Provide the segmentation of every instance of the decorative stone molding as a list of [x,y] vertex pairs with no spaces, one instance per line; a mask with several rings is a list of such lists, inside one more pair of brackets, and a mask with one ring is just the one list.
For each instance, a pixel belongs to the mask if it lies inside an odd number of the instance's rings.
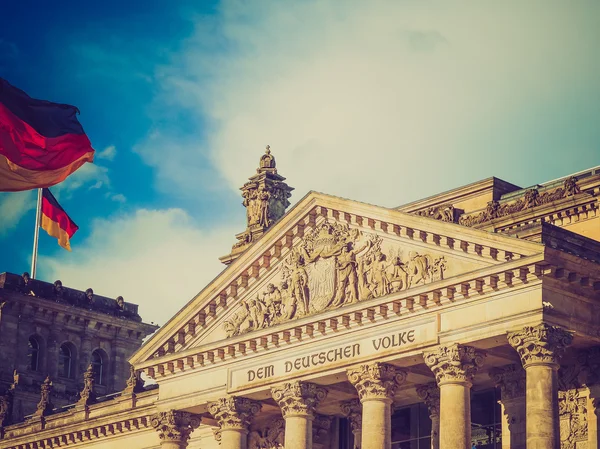
[[270,423],[270,425],[262,429],[251,429],[251,430],[248,436],[248,449],[283,449],[285,438],[285,419],[276,419]]
[[297,381],[294,381],[271,387],[272,396],[282,410],[283,417],[302,415],[310,417],[314,417],[315,410],[318,405],[327,395],[327,390],[312,383]]
[[521,331],[508,333],[508,340],[510,344],[518,353],[525,368],[532,364],[550,364],[558,366],[558,362],[564,353],[566,347],[571,344],[573,338],[573,334],[560,327],[543,323],[536,326],[527,326]]
[[446,383],[471,383],[477,371],[483,364],[485,357],[485,353],[473,347],[456,344],[445,346],[440,346],[436,350],[424,353],[424,361],[434,374],[438,385],[442,385]]
[[359,399],[355,399],[341,403],[340,408],[342,413],[349,421],[352,432],[358,432],[362,431],[362,405]]
[[514,364],[490,370],[489,375],[494,382],[496,386],[500,388],[501,392],[501,400],[504,401],[517,398],[521,398],[525,396],[526,382],[526,378],[524,369],[521,366]]
[[261,403],[242,397],[237,397],[230,396],[221,398],[217,401],[208,404],[209,413],[219,422],[220,430],[243,430],[247,431],[250,424],[253,418],[261,409]]
[[94,390],[94,386],[95,382],[93,368],[91,364],[90,364],[87,369],[84,373],[84,385],[83,389],[80,393],[80,398],[77,402],[77,406],[87,406],[94,403],[96,400],[96,394]]
[[151,426],[157,430],[161,441],[187,442],[190,436],[191,432],[199,426],[201,420],[200,416],[187,412],[174,410],[164,412],[160,412],[151,416],[150,420]]
[[417,394],[422,401],[427,405],[430,416],[433,419],[439,417],[440,411],[440,392],[439,387],[434,383],[424,385],[417,385],[416,388]]
[[260,329],[349,304],[380,297],[416,286],[443,280],[446,267],[446,258],[410,251],[407,257],[401,256],[402,249],[394,247],[387,250],[382,248],[383,239],[376,234],[364,232],[339,222],[325,220],[303,238],[302,243],[293,249],[280,266],[278,276],[279,282],[270,283],[254,297],[243,301],[233,316],[223,324],[228,337]]
[[549,203],[571,196],[581,193],[580,189],[577,184],[577,178],[572,177],[565,179],[562,187],[540,194],[537,189],[531,189],[526,191],[523,197],[513,202],[500,204],[497,200],[489,202],[485,210],[477,214],[469,215],[462,215],[459,219],[459,224],[467,226],[473,226],[505,216],[509,215],[541,205]]
[[347,374],[349,381],[353,384],[357,391],[361,402],[365,400],[374,399],[385,399],[392,400],[399,385],[403,383],[406,379],[407,375],[406,371],[400,370],[393,366],[385,363],[375,362],[376,363],[360,365],[358,368],[351,368],[347,370]]

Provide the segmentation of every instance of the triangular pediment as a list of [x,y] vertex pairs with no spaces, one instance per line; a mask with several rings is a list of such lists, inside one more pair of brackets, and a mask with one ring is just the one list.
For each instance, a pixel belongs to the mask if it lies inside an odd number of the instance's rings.
[[136,367],[175,352],[186,352],[270,327],[293,326],[296,320],[303,320],[340,308],[432,284],[519,258],[541,253],[543,245],[405,213],[390,209],[311,192],[193,299],[146,343],[130,360]]

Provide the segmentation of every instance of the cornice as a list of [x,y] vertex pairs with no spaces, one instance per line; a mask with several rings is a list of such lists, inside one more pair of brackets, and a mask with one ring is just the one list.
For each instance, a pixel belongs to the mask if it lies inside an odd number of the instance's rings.
[[[544,259],[544,254],[539,254],[498,266],[494,266],[417,288],[366,302],[358,303],[318,315],[297,320],[292,324],[286,323],[259,331],[198,347],[185,349],[180,352],[149,360],[136,368],[145,370],[147,374],[160,379],[202,367],[210,367],[236,360],[247,354],[259,354],[269,349],[283,346],[307,339],[315,341],[335,333],[340,335],[360,328],[365,329],[395,317],[414,318],[439,311],[462,303],[467,299],[487,294],[494,295],[522,286],[529,288],[537,280],[560,273],[560,269],[549,265]],[[600,287],[600,280],[588,281],[587,288],[591,289]]]
[[194,298],[154,336],[131,357],[130,362],[137,367],[146,365],[145,361],[157,355],[161,357],[166,354],[181,350],[195,340],[199,332],[208,329],[237,297],[246,292],[271,269],[272,265],[286,257],[293,246],[309,229],[313,229],[320,219],[330,219],[346,223],[357,228],[391,235],[398,239],[457,253],[461,255],[496,263],[533,254],[541,251],[542,245],[499,235],[493,235],[477,230],[454,224],[412,215],[389,209],[311,192],[286,215]]

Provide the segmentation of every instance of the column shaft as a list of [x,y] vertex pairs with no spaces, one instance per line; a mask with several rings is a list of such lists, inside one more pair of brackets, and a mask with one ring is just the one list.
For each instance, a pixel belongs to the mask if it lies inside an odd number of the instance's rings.
[[313,445],[312,436],[312,417],[304,416],[287,416],[285,419],[285,449],[312,449]]
[[440,449],[440,435],[439,437],[440,421],[439,416],[431,416],[432,425],[431,436],[431,449]]
[[439,437],[440,441],[440,449],[471,449],[471,422],[470,399],[470,384],[460,383],[447,383],[440,385],[440,433]]
[[225,428],[221,430],[221,449],[247,449],[247,436],[248,430],[238,429]]
[[362,433],[361,449],[391,449],[391,405],[392,401],[388,399],[374,398],[363,400],[362,404],[363,410]]
[[526,399],[527,417],[526,421],[527,449],[559,449],[560,444],[559,433],[558,390],[557,365],[540,365],[534,364],[526,367]]

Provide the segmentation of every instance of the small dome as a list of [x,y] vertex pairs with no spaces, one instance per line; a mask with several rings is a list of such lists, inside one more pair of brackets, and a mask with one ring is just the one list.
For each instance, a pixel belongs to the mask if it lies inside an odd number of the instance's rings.
[[271,153],[269,144],[268,146],[267,144],[265,153],[261,156],[259,168],[260,170],[265,169],[274,169],[276,168],[276,164],[274,156]]

